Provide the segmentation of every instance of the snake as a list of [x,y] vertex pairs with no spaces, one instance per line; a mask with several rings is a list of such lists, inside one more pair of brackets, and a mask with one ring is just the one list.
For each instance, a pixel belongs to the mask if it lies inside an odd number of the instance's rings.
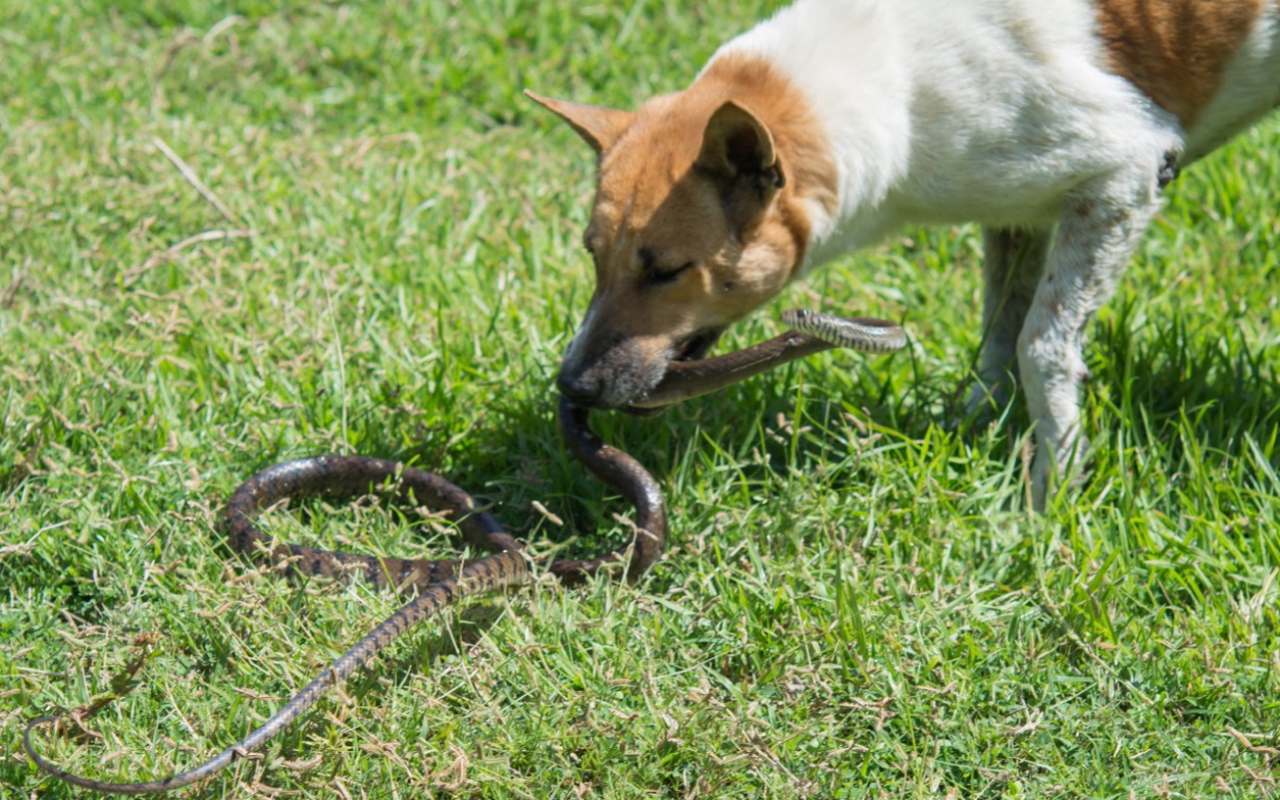
[[[524,545],[465,491],[442,476],[390,460],[354,455],[320,455],[274,464],[252,475],[231,494],[219,523],[232,550],[294,576],[343,577],[355,572],[375,586],[417,591],[415,595],[334,660],[252,732],[195,767],[156,780],[114,783],[73,773],[42,755],[32,744],[32,732],[63,720],[67,714],[53,714],[29,720],[22,741],[29,758],[45,773],[79,787],[112,794],[147,794],[171,791],[206,779],[260,748],[310,708],[327,691],[369,662],[411,627],[466,597],[530,581],[540,567],[571,586],[624,562],[626,579],[635,583],[661,556],[668,530],[663,492],[654,478],[634,457],[603,442],[589,427],[590,410],[561,397],[557,411],[558,428],[571,454],[636,508],[633,540],[602,555],[585,559],[557,558],[535,565]],[[258,514],[283,502],[309,496],[348,497],[362,494],[377,486],[392,486],[396,500],[427,507],[450,516],[469,546],[489,554],[472,560],[401,559],[325,550],[277,541],[256,525]],[[788,331],[757,345],[712,358],[672,363],[661,382],[635,405],[642,409],[660,409],[716,390],[782,364],[838,346],[882,354],[904,347],[907,339],[901,326],[871,318],[850,319],[808,310],[792,310],[782,315]]]

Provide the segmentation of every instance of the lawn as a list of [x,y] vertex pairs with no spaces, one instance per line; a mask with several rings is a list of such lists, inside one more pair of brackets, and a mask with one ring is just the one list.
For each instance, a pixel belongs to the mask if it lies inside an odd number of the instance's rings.
[[[1254,798],[1280,791],[1280,212],[1280,120],[1273,119],[1180,178],[1113,304],[1090,326],[1088,424],[1097,446],[1090,479],[1039,517],[1025,511],[1026,418],[1019,406],[991,427],[956,433],[957,400],[980,341],[979,240],[975,228],[918,230],[826,268],[727,337],[726,349],[779,332],[778,311],[795,304],[902,320],[914,342],[891,358],[830,352],[648,420],[596,415],[597,429],[652,468],[666,491],[673,527],[668,556],[637,586],[602,579],[567,591],[551,581],[477,600],[417,629],[262,751],[195,792],[198,797]],[[78,794],[36,773],[18,747],[25,719],[103,694],[148,636],[154,644],[135,689],[86,723],[92,734],[43,739],[52,755],[97,778],[148,779],[191,765],[239,737],[399,603],[369,586],[283,581],[229,554],[214,525],[222,503],[241,478],[275,461],[329,450],[387,456],[441,470],[481,495],[540,552],[621,538],[623,506],[564,453],[554,426],[554,369],[591,292],[589,263],[579,244],[592,189],[592,157],[571,132],[521,97],[522,89],[620,106],[685,84],[718,43],[778,3],[524,0],[395,3],[0,0],[0,737],[0,796],[65,798]],[[387,553],[451,553],[442,526],[374,504],[272,515],[273,530],[302,541]],[[223,208],[203,197],[174,165],[184,161]]]

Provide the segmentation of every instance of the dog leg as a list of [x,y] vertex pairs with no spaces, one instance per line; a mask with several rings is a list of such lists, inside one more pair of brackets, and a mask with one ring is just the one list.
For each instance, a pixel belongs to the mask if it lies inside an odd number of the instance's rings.
[[1080,466],[1088,444],[1080,429],[1079,387],[1088,375],[1082,355],[1084,327],[1095,312],[1108,301],[1141,236],[1159,206],[1156,167],[1147,171],[1132,170],[1082,189],[1067,200],[1041,279],[1017,342],[1020,375],[1038,442],[1032,473],[1032,497],[1036,509],[1041,511],[1056,479],[1069,479],[1068,468]]
[[1017,340],[1030,306],[1047,256],[1052,233],[1048,230],[987,228],[983,228],[984,254],[984,284],[983,337],[977,379],[971,387],[965,409],[968,417],[1003,408],[1011,398],[1016,367]]

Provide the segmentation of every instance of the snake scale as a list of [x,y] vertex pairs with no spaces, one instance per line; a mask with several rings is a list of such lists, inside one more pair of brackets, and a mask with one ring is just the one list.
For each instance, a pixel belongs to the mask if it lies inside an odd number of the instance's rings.
[[[68,783],[107,794],[145,794],[169,791],[206,779],[263,745],[311,707],[328,690],[366,664],[409,628],[462,598],[530,580],[532,566],[522,544],[465,491],[439,475],[388,460],[358,456],[323,455],[276,464],[257,473],[235,489],[221,518],[221,527],[232,549],[292,574],[331,577],[358,573],[378,587],[416,588],[417,594],[343,653],[255,730],[199,765],[156,781],[112,782],[74,774],[42,756],[32,744],[32,731],[64,719],[61,713],[30,720],[23,734],[24,749],[41,770]],[[448,513],[471,547],[491,554],[471,561],[375,557],[310,548],[275,540],[256,526],[256,515],[284,500],[317,495],[336,497],[359,495],[386,484],[394,486],[396,499]],[[834,347],[848,347],[878,354],[904,347],[906,335],[897,325],[874,319],[849,319],[806,311],[788,311],[783,319],[792,330],[755,346],[711,359],[674,363],[663,381],[636,408],[657,408],[712,391],[792,360]],[[601,480],[617,490],[636,508],[633,542],[591,559],[557,559],[541,566],[567,584],[598,574],[603,568],[626,561],[626,577],[634,582],[660,557],[668,530],[662,490],[646,469],[631,456],[602,442],[588,427],[589,411],[561,398],[558,410],[559,429],[570,452]]]

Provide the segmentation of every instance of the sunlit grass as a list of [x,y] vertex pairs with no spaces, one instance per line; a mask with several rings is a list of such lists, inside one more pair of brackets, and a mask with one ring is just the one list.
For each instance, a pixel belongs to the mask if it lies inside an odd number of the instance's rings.
[[[652,468],[666,490],[674,524],[668,557],[637,587],[602,581],[566,592],[552,583],[480,601],[416,631],[253,760],[207,786],[205,797],[239,797],[283,788],[307,797],[1041,797],[1263,797],[1273,790],[1280,735],[1277,574],[1280,569],[1280,266],[1280,127],[1274,120],[1181,178],[1114,302],[1090,328],[1088,417],[1096,447],[1091,478],[1039,518],[1024,513],[1024,413],[966,437],[953,433],[956,397],[979,342],[979,246],[975,229],[918,231],[826,269],[728,337],[729,348],[778,330],[777,309],[809,304],[903,320],[915,338],[909,351],[884,359],[830,353],[647,420],[596,417],[599,430]],[[17,796],[72,797],[25,762],[17,741],[29,715],[88,702],[127,663],[138,634],[158,634],[138,689],[90,721],[102,740],[49,742],[63,761],[96,776],[133,780],[188,766],[240,736],[398,603],[362,585],[288,584],[228,555],[214,519],[235,483],[266,463],[321,451],[374,453],[437,468],[493,502],[498,515],[541,547],[621,534],[618,503],[566,456],[554,431],[552,373],[591,289],[579,240],[591,189],[591,159],[578,140],[519,96],[523,89],[618,105],[683,85],[718,43],[777,3],[597,4],[506,2],[376,4],[136,2],[0,2],[0,581],[0,781]],[[386,509],[338,510],[316,531],[281,520],[298,537],[367,551],[440,552],[442,544]],[[158,137],[185,159],[231,210],[227,220],[191,188],[153,144]],[[195,233],[244,228],[253,238],[199,243],[165,259],[154,256]],[[536,500],[566,521],[561,530],[532,507]]]

